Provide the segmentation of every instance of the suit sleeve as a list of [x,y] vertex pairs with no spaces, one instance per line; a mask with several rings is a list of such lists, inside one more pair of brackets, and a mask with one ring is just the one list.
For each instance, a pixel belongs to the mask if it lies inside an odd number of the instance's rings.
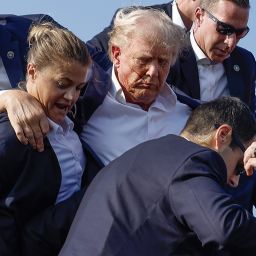
[[18,211],[13,207],[13,203],[15,200],[11,192],[16,180],[19,176],[18,172],[16,172],[14,167],[15,163],[15,154],[19,152],[13,150],[13,154],[8,153],[8,146],[6,145],[7,142],[1,138],[0,149],[0,255],[10,256],[14,256],[19,255],[20,249],[19,241],[20,241],[19,237],[20,229],[17,215],[19,215]]
[[169,195],[171,206],[176,216],[180,222],[190,230],[193,230],[201,242],[203,246],[213,246],[218,249],[233,247],[248,248],[256,248],[256,220],[251,214],[233,200],[231,196],[224,191],[222,183],[226,178],[219,176],[227,171],[223,165],[216,165],[221,160],[215,154],[207,152],[195,155],[189,159],[185,163],[178,172],[176,177],[169,188]]
[[252,93],[251,98],[252,98],[251,100],[252,104],[252,108],[254,112],[255,117],[256,115],[256,99],[255,95],[256,83],[256,62],[254,57],[252,55],[253,62],[252,67],[253,65],[252,84]]
[[40,153],[36,151],[29,145],[23,146],[17,139],[15,134],[8,121],[1,123],[2,119],[0,117],[0,255],[11,256],[19,255],[20,251],[21,236],[21,232],[25,224],[34,216],[47,207],[55,202],[61,181],[58,162],[52,149],[49,149],[49,142],[45,140],[45,150]]

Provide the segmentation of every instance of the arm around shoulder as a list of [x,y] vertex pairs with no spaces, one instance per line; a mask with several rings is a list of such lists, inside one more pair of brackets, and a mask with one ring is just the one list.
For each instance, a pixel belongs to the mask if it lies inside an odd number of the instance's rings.
[[41,104],[33,97],[24,91],[20,90],[7,90],[0,94],[0,111],[6,111],[10,120],[11,124],[15,131],[17,137],[21,143],[26,144],[29,142],[33,147],[38,149],[39,151],[43,151],[43,138],[45,134],[49,131],[49,125],[48,120],[45,114]]

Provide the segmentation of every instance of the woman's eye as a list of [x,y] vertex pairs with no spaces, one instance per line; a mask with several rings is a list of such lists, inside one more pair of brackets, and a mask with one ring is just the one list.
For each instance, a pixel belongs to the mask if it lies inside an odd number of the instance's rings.
[[63,82],[59,81],[57,83],[58,88],[66,88],[66,86]]

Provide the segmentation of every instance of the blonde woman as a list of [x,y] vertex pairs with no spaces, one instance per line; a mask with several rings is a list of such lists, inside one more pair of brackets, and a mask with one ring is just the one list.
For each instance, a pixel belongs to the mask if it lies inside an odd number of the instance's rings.
[[48,117],[52,129],[45,138],[44,142],[46,146],[44,152],[38,152],[29,145],[22,145],[17,139],[6,114],[0,115],[0,255],[20,255],[20,234],[25,224],[34,216],[47,207],[64,200],[80,189],[81,178],[85,167],[85,158],[79,138],[73,130],[73,122],[66,116],[77,100],[81,90],[85,85],[87,70],[91,62],[85,44],[72,33],[66,29],[58,27],[50,23],[44,23],[33,26],[29,34],[29,47],[26,81],[21,84],[25,89],[41,103]]

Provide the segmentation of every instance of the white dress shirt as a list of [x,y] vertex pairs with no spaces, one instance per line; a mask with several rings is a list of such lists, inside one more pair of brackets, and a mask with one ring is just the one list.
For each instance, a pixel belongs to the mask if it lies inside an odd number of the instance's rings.
[[165,86],[160,94],[155,101],[150,107],[148,111],[144,111],[141,107],[135,104],[127,103],[120,85],[113,71],[112,72],[112,79],[113,83],[111,89],[108,93],[103,102],[92,115],[87,124],[83,129],[80,138],[88,143],[105,165],[131,148],[145,141],[163,136],[169,134],[179,134],[184,126],[187,119],[191,112],[191,110],[188,106],[177,101],[176,95],[168,85]]
[[172,3],[172,20],[174,24],[178,25],[183,28],[186,29],[186,26],[185,26],[183,21],[178,10],[177,4],[175,0]]
[[200,89],[200,99],[203,101],[208,101],[213,100],[222,96],[226,96],[230,95],[227,83],[227,79],[224,67],[222,63],[212,63],[206,56],[200,48],[196,42],[192,30],[190,34],[190,39],[192,47],[196,57],[197,64],[199,77]]
[[61,184],[59,192],[57,197],[56,202],[57,203],[66,199],[72,195],[76,191],[80,189],[82,176],[85,166],[85,156],[82,147],[81,143],[77,134],[73,130],[73,122],[66,116],[65,121],[63,126],[61,126],[49,119],[51,129],[47,136],[52,147],[58,159],[61,171]]

